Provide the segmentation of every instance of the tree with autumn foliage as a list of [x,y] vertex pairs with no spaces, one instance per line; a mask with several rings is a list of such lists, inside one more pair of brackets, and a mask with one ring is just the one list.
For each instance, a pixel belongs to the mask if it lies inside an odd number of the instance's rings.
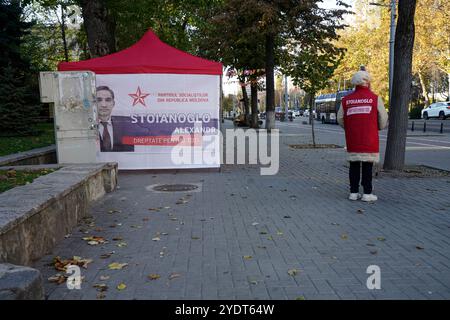
[[[257,5],[259,1],[253,0],[243,2],[236,0],[225,0],[222,5],[216,7],[212,12],[212,16],[209,20],[209,24],[197,29],[195,33],[194,41],[198,47],[198,54],[206,58],[221,61],[224,65],[228,66],[228,76],[238,76],[241,87],[243,97],[245,117],[248,125],[250,125],[254,128],[258,128],[258,118],[257,101],[258,83],[260,79],[264,74],[264,63],[265,59],[264,42],[264,37],[259,34],[257,21],[261,17],[262,13]],[[251,101],[248,102],[247,85],[250,84]],[[250,120],[250,108],[252,117]]]

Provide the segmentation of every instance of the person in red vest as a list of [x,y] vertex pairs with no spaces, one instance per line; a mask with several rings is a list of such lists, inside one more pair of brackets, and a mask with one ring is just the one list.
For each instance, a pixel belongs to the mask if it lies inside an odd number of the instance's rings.
[[[377,200],[377,196],[372,193],[372,175],[373,163],[379,162],[379,140],[378,131],[383,129],[387,126],[388,116],[381,98],[370,90],[370,85],[371,77],[364,67],[354,74],[351,81],[355,88],[354,92],[348,95],[343,98],[337,116],[338,123],[345,129],[345,133],[347,149],[347,159],[350,163],[349,175],[350,181],[350,191],[349,200],[360,200],[369,202]],[[359,192],[360,181],[364,192],[362,196]],[[361,167],[362,169],[362,180],[361,177]]]

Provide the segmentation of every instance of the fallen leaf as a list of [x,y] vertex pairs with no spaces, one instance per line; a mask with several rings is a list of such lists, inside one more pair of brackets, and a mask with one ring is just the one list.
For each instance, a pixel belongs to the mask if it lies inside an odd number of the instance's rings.
[[100,280],[103,281],[109,280],[110,278],[110,276],[100,276]]
[[120,248],[128,246],[127,245],[127,243],[125,242],[121,242],[117,244],[117,247],[121,247]]
[[300,271],[301,270],[295,269],[289,269],[287,273],[291,276],[296,276]]
[[160,275],[158,274],[152,274],[148,275],[148,278],[151,280],[156,280],[160,278]]
[[106,284],[101,283],[99,284],[95,284],[92,286],[98,290],[96,291],[98,291],[102,292],[107,291],[108,287]]
[[152,211],[156,211],[157,212],[161,210],[158,208],[150,208],[147,210]]
[[248,260],[252,259],[252,256],[248,255],[247,256],[243,256],[244,259]]
[[346,234],[342,234],[341,237],[342,240],[347,240],[348,239],[348,235]]
[[16,177],[16,170],[11,170],[7,171],[6,175],[9,177]]
[[53,259],[53,263],[52,263],[56,270],[61,271],[66,271],[68,265],[76,265],[83,268],[87,269],[88,264],[92,262],[94,260],[90,259],[84,259],[78,256],[74,256],[72,257],[74,258],[70,259],[63,260],[58,256]]
[[271,236],[270,236],[266,239],[272,241],[273,241],[273,237]]
[[122,283],[120,283],[117,287],[118,290],[122,290],[126,289],[127,285],[126,287],[126,284]]
[[101,292],[97,294],[96,297],[98,299],[104,299],[106,296],[104,292]]
[[129,265],[127,264],[129,263],[119,263],[115,262],[110,264],[109,263],[108,268],[111,270],[120,270]]
[[169,280],[171,280],[176,278],[181,277],[181,274],[177,273],[173,273],[169,275]]
[[377,240],[381,241],[385,241],[386,239],[383,237],[378,237]]
[[89,237],[83,237],[82,239],[86,241],[90,245],[94,245],[103,244],[107,242],[107,240],[105,238],[97,236],[91,236]]
[[49,282],[53,282],[59,284],[65,283],[67,279],[67,276],[60,274],[56,274],[56,275],[49,277],[48,280]]
[[112,252],[106,253],[101,255],[100,258],[102,259],[106,259],[111,257],[111,255],[115,253],[113,250]]
[[190,238],[193,240],[199,240],[200,238],[201,237],[193,236]]
[[129,227],[139,229],[143,227],[140,225],[132,225]]

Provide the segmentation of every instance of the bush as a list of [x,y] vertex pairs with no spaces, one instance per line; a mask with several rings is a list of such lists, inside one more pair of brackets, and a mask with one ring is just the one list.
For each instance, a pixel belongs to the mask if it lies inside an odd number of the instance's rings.
[[10,66],[1,69],[0,76],[0,128],[2,128],[1,133],[2,136],[22,136],[35,134],[34,124],[37,111],[36,107],[30,104],[29,94],[30,90],[23,80],[23,76],[15,69]]
[[423,110],[423,106],[416,106],[412,108],[411,109],[409,113],[409,118],[412,119],[420,119],[421,117],[421,110]]

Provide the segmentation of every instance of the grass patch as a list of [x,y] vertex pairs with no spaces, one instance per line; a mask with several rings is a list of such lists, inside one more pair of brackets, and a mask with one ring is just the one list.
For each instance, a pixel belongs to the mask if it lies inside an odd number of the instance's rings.
[[36,125],[36,129],[38,130],[38,134],[33,136],[9,137],[0,137],[0,156],[2,156],[24,151],[30,150],[36,148],[47,146],[51,145],[55,143],[54,128],[53,123],[40,123]]
[[35,179],[40,176],[48,174],[55,171],[57,169],[43,169],[34,171],[16,170],[0,170],[0,193],[13,188],[17,186],[24,185],[30,183]]

